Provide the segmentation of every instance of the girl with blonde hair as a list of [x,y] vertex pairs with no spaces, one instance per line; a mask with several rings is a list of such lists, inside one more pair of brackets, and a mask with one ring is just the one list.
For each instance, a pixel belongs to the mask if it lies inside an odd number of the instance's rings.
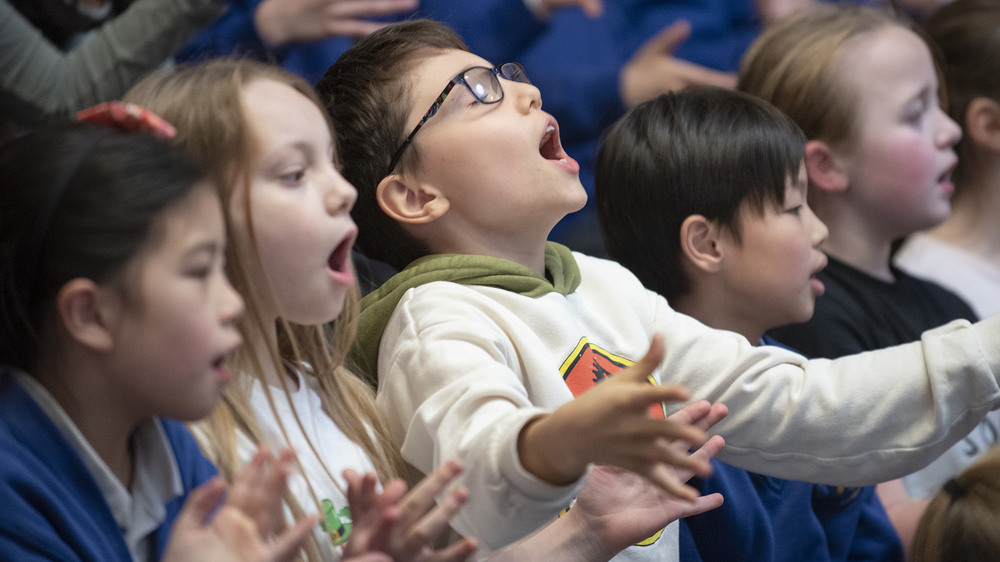
[[[826,287],[809,322],[770,331],[772,336],[808,356],[831,358],[917,341],[925,331],[958,319],[975,320],[977,316],[963,300],[943,287],[900,271],[889,261],[895,240],[938,224],[948,217],[957,157],[954,148],[962,133],[939,103],[939,74],[925,41],[894,15],[859,6],[833,4],[804,9],[770,27],[748,50],[741,67],[738,88],[765,99],[789,115],[807,135],[805,163],[810,184],[809,203],[830,231],[821,249],[829,256],[829,266],[816,276]],[[919,489],[936,488],[950,475],[930,467],[879,487],[879,495],[905,546],[909,544],[925,502]],[[952,460],[968,455],[966,443],[957,444],[943,456]]]

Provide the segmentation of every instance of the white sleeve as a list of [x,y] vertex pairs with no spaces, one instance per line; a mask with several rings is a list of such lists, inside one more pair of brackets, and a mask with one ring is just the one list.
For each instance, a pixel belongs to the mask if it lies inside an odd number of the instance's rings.
[[[575,497],[583,480],[568,486],[551,486],[525,471],[517,455],[517,437],[524,424],[535,415],[555,408],[532,402],[519,368],[520,357],[508,338],[484,312],[460,298],[441,300],[403,298],[397,307],[383,337],[379,360],[380,385],[378,403],[386,414],[397,446],[401,444],[403,458],[425,474],[452,458],[461,458],[464,469],[459,481],[471,491],[472,499],[450,523],[462,535],[476,537],[485,549],[495,550],[526,536],[554,518]],[[569,392],[559,377],[555,377],[565,393]],[[545,389],[534,388],[534,396]]]
[[868,485],[897,478],[922,468],[971,431],[989,411],[1000,407],[997,374],[1000,370],[1000,315],[974,325],[962,320],[925,333],[919,342],[832,360],[809,360],[779,347],[755,347],[739,334],[711,329],[671,309],[663,298],[650,293],[657,327],[666,336],[666,357],[661,367],[661,380],[688,386],[693,397],[727,404],[730,414],[712,430],[727,439],[719,459],[745,469],[789,479],[852,486]]

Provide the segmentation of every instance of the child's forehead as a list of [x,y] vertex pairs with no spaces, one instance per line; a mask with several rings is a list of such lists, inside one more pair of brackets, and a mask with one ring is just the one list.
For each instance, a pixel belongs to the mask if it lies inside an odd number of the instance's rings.
[[256,142],[264,149],[275,149],[285,146],[296,146],[306,143],[317,145],[320,149],[324,149],[332,143],[331,136],[321,109],[309,98],[288,84],[270,79],[258,79],[250,82],[242,88],[241,99],[246,120],[255,137]]
[[422,114],[437,98],[452,79],[463,71],[476,66],[480,66],[492,68],[493,64],[481,57],[466,51],[454,49],[450,49],[442,51],[434,51],[422,59],[414,68],[411,75],[413,82],[413,106],[410,113],[418,111]]
[[854,38],[844,46],[839,63],[839,73],[863,94],[878,97],[890,92],[897,92],[914,81],[932,81],[936,84],[936,74],[929,50],[923,40],[912,31],[896,25],[887,25]]

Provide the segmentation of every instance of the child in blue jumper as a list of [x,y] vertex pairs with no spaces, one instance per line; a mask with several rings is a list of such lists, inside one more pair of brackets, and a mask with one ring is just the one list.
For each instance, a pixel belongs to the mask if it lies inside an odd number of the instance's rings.
[[161,560],[289,560],[295,557],[316,518],[308,517],[270,543],[273,510],[279,509],[293,455],[286,451],[276,463],[270,453],[262,451],[230,491],[227,505],[219,507],[226,487],[180,421],[197,420],[212,411],[230,377],[221,360],[241,342],[234,323],[244,305],[223,274],[224,229],[220,203],[209,181],[147,131],[125,134],[90,124],[67,124],[45,129],[12,142],[0,152],[0,241],[0,457],[0,559],[24,561],[139,562]]
[[[807,183],[803,161],[806,137],[789,118],[765,102],[743,93],[704,87],[663,96],[638,106],[611,129],[597,158],[597,205],[606,244],[611,256],[633,271],[647,287],[665,296],[675,309],[712,327],[740,333],[752,342],[774,343],[764,332],[773,327],[808,319],[824,286],[814,276],[828,261],[818,248],[828,231],[806,203]],[[777,562],[855,560],[903,561],[902,546],[873,488],[841,488],[769,477],[713,460],[714,475],[695,484],[702,493],[721,492],[727,501],[719,509],[685,519],[681,526],[681,560]]]

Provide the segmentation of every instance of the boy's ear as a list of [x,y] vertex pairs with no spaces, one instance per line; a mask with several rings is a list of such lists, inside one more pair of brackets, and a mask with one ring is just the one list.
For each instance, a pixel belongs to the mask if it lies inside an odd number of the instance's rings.
[[72,339],[84,346],[98,352],[106,352],[112,350],[115,344],[114,327],[121,305],[119,297],[110,295],[107,289],[100,288],[91,279],[77,278],[68,282],[62,287],[57,296],[57,308],[59,320],[62,327]]
[[848,179],[843,170],[843,165],[839,157],[827,143],[818,140],[808,141],[805,147],[805,161],[809,182],[818,188],[830,192],[843,191],[847,189]]
[[964,132],[973,142],[976,146],[984,148],[994,152],[1000,153],[1000,104],[990,98],[978,97],[970,102],[965,115]]
[[700,215],[691,215],[682,223],[680,231],[680,243],[683,256],[695,266],[708,273],[716,273],[722,266],[723,253],[720,243],[720,229],[715,223]]
[[393,174],[382,179],[377,188],[376,195],[378,203],[385,213],[397,221],[410,224],[422,224],[430,222],[442,216],[449,208],[450,204],[445,195],[435,188],[421,183],[414,179],[400,174]]

